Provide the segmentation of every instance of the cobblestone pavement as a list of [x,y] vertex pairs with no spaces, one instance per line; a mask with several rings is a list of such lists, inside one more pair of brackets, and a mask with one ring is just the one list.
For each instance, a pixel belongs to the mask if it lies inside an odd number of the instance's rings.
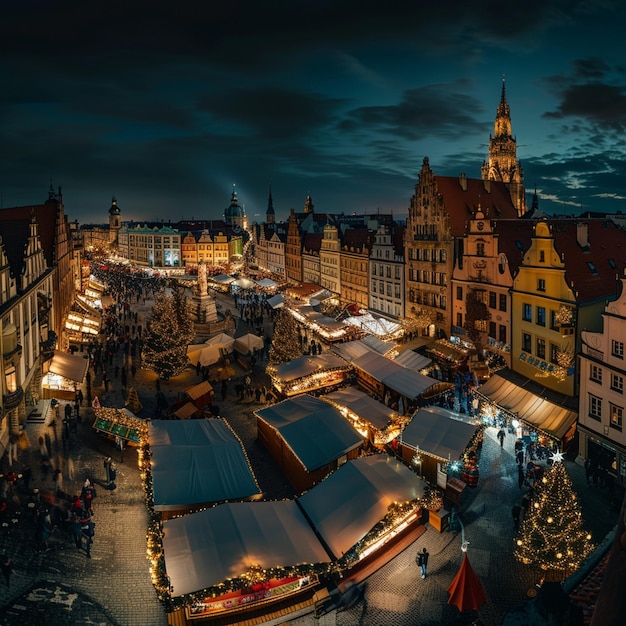
[[[9,626],[93,624],[111,626],[165,626],[166,618],[151,583],[146,552],[146,529],[148,518],[134,448],[126,449],[122,461],[112,442],[97,435],[92,427],[93,411],[84,406],[77,436],[70,439],[75,478],[68,478],[68,467],[64,467],[63,491],[70,494],[78,493],[86,476],[95,483],[98,494],[94,505],[96,533],[90,559],[58,530],[52,534],[47,551],[36,550],[34,522],[25,493],[19,492],[9,511],[0,521],[0,551],[11,555],[16,567],[9,589],[0,582],[0,624]],[[356,594],[337,598],[336,608],[319,618],[309,615],[290,621],[295,626],[388,626],[454,624],[460,621],[457,609],[447,604],[447,589],[462,560],[460,532],[438,533],[430,527],[418,541],[365,581]],[[505,610],[522,601],[540,576],[518,565],[511,557],[513,534],[511,507],[521,499],[510,436],[502,450],[495,439],[495,431],[487,431],[480,461],[481,479],[478,488],[464,491],[462,506],[465,534],[470,543],[468,558],[484,585],[488,600],[478,614],[486,626],[495,626]],[[216,398],[222,416],[231,423],[245,447],[259,483],[268,499],[293,497],[293,490],[257,439],[253,411],[263,405],[239,402],[235,396],[233,379],[226,401]],[[583,468],[568,460],[567,468],[581,499],[586,527],[598,542],[613,527],[617,515],[610,512],[609,493],[586,485]],[[29,463],[33,471],[31,486],[52,492],[52,480],[43,476],[39,468],[38,437],[48,435],[59,459],[61,449],[60,434],[51,423],[52,413],[46,414],[47,403],[39,403],[43,416],[29,418],[25,429],[31,445],[19,453],[16,469]],[[142,418],[156,414],[156,376],[139,368],[128,384],[135,387],[143,405]],[[125,399],[119,380],[110,373],[112,386],[104,393],[100,373],[92,379],[92,393],[98,395],[102,406],[123,407]],[[169,403],[176,400],[180,391],[200,381],[194,369],[188,368],[183,375],[159,385]],[[117,490],[104,490],[104,458],[110,455],[118,465]],[[425,545],[431,554],[427,579],[420,579],[415,561],[416,551]],[[254,385],[268,384],[261,361],[251,373]],[[152,301],[138,308],[140,319],[148,317]],[[237,335],[251,330],[238,320]],[[223,296],[217,297],[223,309],[229,308],[229,300]],[[237,368],[236,377],[244,377],[244,371]],[[115,357],[121,366],[123,357]]]

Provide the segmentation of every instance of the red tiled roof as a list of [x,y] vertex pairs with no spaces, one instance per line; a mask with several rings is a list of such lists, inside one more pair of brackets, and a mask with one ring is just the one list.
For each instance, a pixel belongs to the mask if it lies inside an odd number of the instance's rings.
[[348,228],[343,235],[343,246],[360,248],[368,244],[370,237],[370,231],[366,228]]
[[467,220],[471,218],[475,210],[480,206],[487,219],[510,219],[518,217],[517,210],[512,202],[508,188],[504,183],[493,181],[484,181],[480,179],[466,179],[466,191],[462,188],[458,177],[435,176],[439,192],[443,195],[445,206],[449,216],[449,221],[452,235],[459,237],[465,234]]
[[[555,249],[564,260],[566,281],[577,293],[577,302],[582,303],[615,296],[617,289],[616,275],[622,275],[626,262],[626,232],[610,220],[597,218],[585,219],[546,219],[553,233]],[[511,270],[514,275],[522,261],[524,253],[529,249],[537,220],[514,219],[497,221],[494,230],[499,236],[499,250],[507,255]],[[578,224],[588,225],[588,246],[584,248],[578,243]]]
[[[578,302],[587,302],[608,297],[614,297],[617,292],[617,276],[623,274],[623,270],[626,265],[626,232],[610,220],[600,219],[587,219],[583,220],[572,219],[568,220],[550,220],[549,223],[553,224],[556,251],[564,257],[566,268],[566,280],[578,294],[577,298]],[[579,223],[587,224],[589,246],[584,250],[577,242],[577,227]]]

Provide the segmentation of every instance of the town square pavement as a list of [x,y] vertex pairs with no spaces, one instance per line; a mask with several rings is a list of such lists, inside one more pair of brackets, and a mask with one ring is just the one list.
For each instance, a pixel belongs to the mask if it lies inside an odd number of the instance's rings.
[[[13,468],[20,472],[27,463],[33,471],[32,485],[44,494],[53,490],[52,480],[40,472],[38,439],[49,435],[57,465],[64,469],[63,493],[78,494],[85,478],[91,478],[97,489],[93,519],[97,526],[90,559],[58,530],[53,532],[47,550],[36,549],[35,528],[28,497],[20,490],[0,523],[0,551],[11,556],[16,567],[9,589],[0,581],[0,625],[46,625],[161,626],[168,623],[152,586],[146,554],[146,531],[148,517],[134,448],[127,448],[122,457],[111,441],[98,435],[93,428],[93,410],[84,402],[77,434],[69,439],[74,467],[73,479],[68,478],[68,467],[62,463],[60,424],[56,423],[49,401],[40,401],[30,412],[24,431],[31,446],[20,449]],[[448,603],[447,588],[461,564],[461,529],[439,533],[430,526],[416,542],[360,585],[343,593],[333,591],[327,613],[291,618],[293,626],[403,626],[465,623],[475,615],[462,615]],[[511,436],[506,438],[503,449],[495,439],[495,429],[487,429],[480,460],[480,482],[475,489],[467,488],[462,496],[460,517],[469,546],[468,557],[485,590],[487,601],[477,614],[486,626],[497,626],[504,612],[527,598],[527,592],[541,582],[541,574],[519,564],[512,558],[513,526],[510,508],[521,500]],[[269,499],[292,497],[294,492],[257,440],[253,411],[263,405],[241,402],[236,397],[233,378],[225,401],[216,396],[221,416],[228,420],[241,438],[262,490]],[[584,470],[572,460],[564,461],[582,505],[585,526],[598,544],[616,524],[615,503],[622,497],[586,484]],[[138,416],[148,418],[156,415],[157,385],[154,373],[140,368],[127,382],[137,390],[143,408]],[[100,374],[92,377],[91,397],[97,395],[102,406],[123,407],[126,399],[121,382],[109,373],[111,385],[105,393]],[[178,399],[181,391],[201,380],[191,366],[180,376],[159,385],[170,404]],[[105,490],[103,460],[109,455],[117,464],[117,490]],[[236,378],[250,374],[254,385],[268,384],[262,361],[249,373],[236,367]],[[417,551],[427,547],[431,555],[426,579],[421,580],[415,560]],[[141,320],[148,318],[151,300],[137,309]],[[219,308],[233,308],[226,296],[218,296]],[[236,335],[251,330],[238,320]],[[117,355],[118,366],[123,364],[123,355]],[[265,330],[271,333],[271,325],[266,319]],[[5,458],[1,471],[10,469]],[[82,385],[85,400],[89,390]]]

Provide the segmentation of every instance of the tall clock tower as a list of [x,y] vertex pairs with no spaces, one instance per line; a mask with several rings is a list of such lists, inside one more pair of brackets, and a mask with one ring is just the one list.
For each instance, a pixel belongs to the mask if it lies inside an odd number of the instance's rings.
[[506,97],[505,81],[503,77],[501,99],[497,109],[493,135],[490,135],[488,159],[482,164],[482,179],[503,182],[507,185],[513,202],[517,209],[518,216],[522,216],[527,210],[525,194],[523,170],[516,154],[516,140],[512,134],[512,128],[510,110]]
[[117,247],[119,242],[119,233],[121,226],[121,212],[116,199],[113,195],[111,207],[109,209],[109,242],[112,247]]

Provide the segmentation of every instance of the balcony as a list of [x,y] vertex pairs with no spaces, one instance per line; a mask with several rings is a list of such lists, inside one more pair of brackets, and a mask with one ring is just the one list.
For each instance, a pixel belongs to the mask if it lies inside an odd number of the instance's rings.
[[3,408],[5,411],[13,409],[18,407],[24,396],[24,392],[22,387],[18,386],[16,391],[7,394],[3,394],[2,398],[3,400]]

